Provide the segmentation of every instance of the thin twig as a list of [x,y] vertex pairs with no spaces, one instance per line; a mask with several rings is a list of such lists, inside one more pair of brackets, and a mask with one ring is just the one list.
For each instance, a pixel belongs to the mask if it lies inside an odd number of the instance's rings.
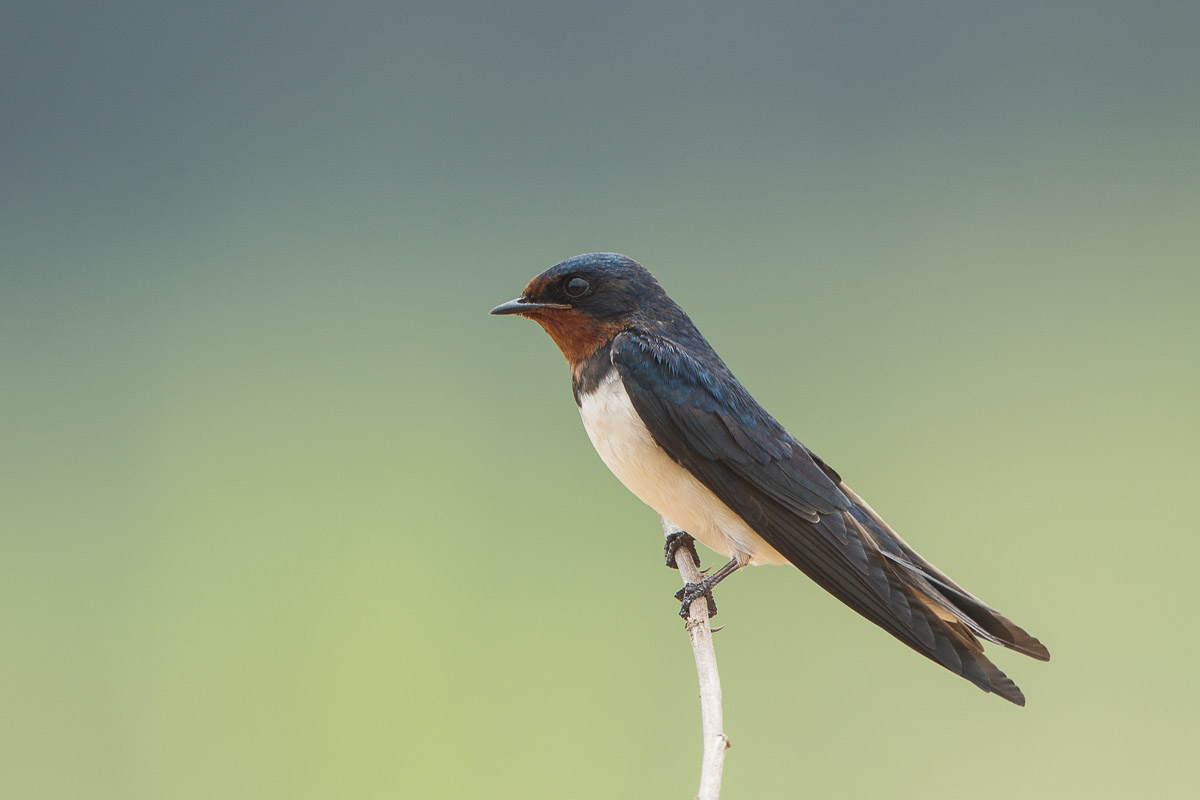
[[[701,704],[704,749],[699,790],[695,800],[719,800],[725,754],[731,743],[723,730],[722,695],[715,651],[709,621],[707,599],[702,596],[691,603],[686,628],[692,645],[697,671]],[[686,583],[698,583],[704,578],[687,548],[681,548],[674,554],[681,576]],[[665,518],[660,517],[665,536],[681,529]]]

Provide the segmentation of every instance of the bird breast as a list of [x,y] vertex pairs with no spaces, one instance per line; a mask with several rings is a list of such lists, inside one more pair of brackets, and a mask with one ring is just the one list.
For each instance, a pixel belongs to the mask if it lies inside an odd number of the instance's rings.
[[604,463],[634,495],[715,551],[729,557],[748,559],[750,563],[787,563],[785,559],[757,535],[746,523],[688,471],[675,462],[656,442],[634,407],[617,371],[613,368],[592,391],[579,395],[580,412],[587,434]]

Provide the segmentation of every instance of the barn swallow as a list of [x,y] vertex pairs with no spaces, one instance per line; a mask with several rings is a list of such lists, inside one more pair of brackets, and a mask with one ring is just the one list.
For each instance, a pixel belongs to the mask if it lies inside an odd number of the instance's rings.
[[910,547],[830,466],[785,430],[738,381],[680,307],[671,300],[651,273],[627,256],[597,252],[565,260],[531,279],[519,298],[492,309],[491,315],[522,315],[540,324],[559,347],[570,366],[573,391],[587,434],[605,464],[631,492],[665,518],[731,561],[698,584],[687,584],[679,597],[687,605],[744,565],[790,563],[851,608],[921,654],[987,691],[1021,706],[1026,702],[1020,689],[984,655],[982,639],[1041,660],[1050,659],[1046,646],[950,579]]

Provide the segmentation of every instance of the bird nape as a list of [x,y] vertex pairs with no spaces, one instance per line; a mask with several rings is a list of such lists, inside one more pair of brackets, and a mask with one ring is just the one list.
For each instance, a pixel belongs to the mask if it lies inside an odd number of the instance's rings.
[[847,605],[913,649],[981,688],[1022,706],[1026,700],[1018,687],[985,656],[981,639],[1047,661],[1049,652],[1038,640],[954,582],[915,551],[820,458],[792,436],[752,398],[680,308],[646,269],[625,255],[594,252],[565,260],[531,279],[519,298],[494,308],[491,314],[524,316],[540,324],[559,346],[571,369],[573,391],[588,435],[605,464],[634,495],[731,562],[701,584],[688,584],[678,597],[685,602],[710,593],[715,583],[748,564],[792,564]]

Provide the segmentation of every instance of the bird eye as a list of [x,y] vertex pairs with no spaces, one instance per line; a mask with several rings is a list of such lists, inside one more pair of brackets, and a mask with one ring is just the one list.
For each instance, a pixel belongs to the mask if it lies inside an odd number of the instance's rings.
[[589,289],[589,282],[580,276],[575,276],[568,279],[564,287],[566,294],[572,297],[579,297]]

